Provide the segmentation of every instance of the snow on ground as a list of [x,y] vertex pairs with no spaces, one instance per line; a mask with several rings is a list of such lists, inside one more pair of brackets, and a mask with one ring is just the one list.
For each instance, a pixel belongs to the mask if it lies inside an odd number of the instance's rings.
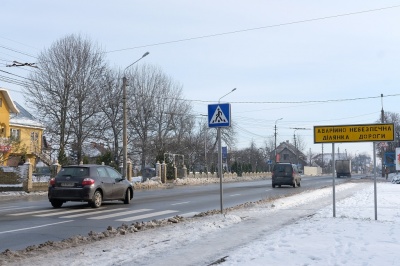
[[203,217],[186,219],[182,222],[130,234],[121,235],[82,245],[71,244],[70,248],[46,250],[17,255],[8,259],[0,255],[0,265],[45,265],[50,263],[54,265],[210,265],[263,265],[399,265],[400,235],[398,231],[400,224],[400,185],[390,183],[392,176],[388,182],[377,182],[377,220],[375,220],[374,201],[374,184],[372,179],[364,182],[348,183],[336,186],[336,217],[333,217],[332,196],[332,188],[319,189],[272,201],[250,204],[245,207],[228,211],[225,215],[217,214]]

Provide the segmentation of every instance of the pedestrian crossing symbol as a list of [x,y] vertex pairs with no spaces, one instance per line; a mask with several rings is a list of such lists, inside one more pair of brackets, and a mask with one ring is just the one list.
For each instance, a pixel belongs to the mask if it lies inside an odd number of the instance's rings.
[[229,127],[230,125],[230,104],[224,103],[226,104],[213,104],[208,106],[208,115],[209,127]]

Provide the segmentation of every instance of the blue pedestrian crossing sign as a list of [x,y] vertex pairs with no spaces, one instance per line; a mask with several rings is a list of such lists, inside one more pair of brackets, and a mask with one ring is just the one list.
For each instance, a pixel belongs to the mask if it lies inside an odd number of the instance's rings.
[[216,104],[212,104],[208,105],[208,126],[211,127],[229,127],[231,126],[230,121],[230,104],[228,103],[220,103]]

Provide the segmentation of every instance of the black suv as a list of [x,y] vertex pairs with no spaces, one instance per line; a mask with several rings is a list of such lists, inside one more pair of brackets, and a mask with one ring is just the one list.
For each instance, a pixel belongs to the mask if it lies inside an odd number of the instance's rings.
[[295,187],[300,187],[301,177],[299,173],[298,168],[295,164],[287,163],[277,163],[273,166],[272,175],[272,187],[275,188],[275,186],[288,185]]

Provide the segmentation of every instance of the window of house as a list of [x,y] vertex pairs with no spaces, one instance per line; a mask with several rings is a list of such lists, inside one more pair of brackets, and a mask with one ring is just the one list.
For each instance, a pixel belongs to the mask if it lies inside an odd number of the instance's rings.
[[31,141],[35,141],[35,143],[38,139],[38,133],[36,132],[31,132]]
[[10,137],[16,140],[20,140],[20,130],[18,129],[12,129],[14,128],[10,129]]
[[283,159],[286,160],[284,161],[289,160],[289,154],[283,154],[283,158],[284,157]]
[[5,124],[3,123],[4,124],[0,124],[0,137],[5,137]]

